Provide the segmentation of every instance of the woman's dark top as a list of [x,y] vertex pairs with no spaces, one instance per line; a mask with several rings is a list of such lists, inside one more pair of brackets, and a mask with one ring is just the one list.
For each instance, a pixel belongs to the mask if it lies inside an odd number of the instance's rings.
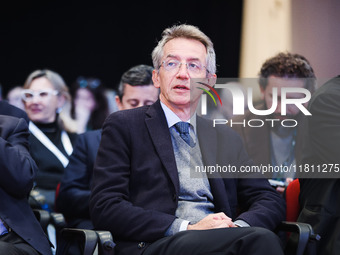
[[[36,178],[36,187],[49,190],[55,190],[64,172],[64,167],[57,157],[47,148],[32,134],[31,134],[29,139],[30,143],[30,151],[31,155],[35,161],[39,169]],[[62,130],[58,124],[56,120],[55,122],[51,123],[44,124],[40,123],[34,123],[51,141],[68,159],[69,157],[64,148],[61,140],[61,136]],[[77,138],[77,133],[67,133],[70,139],[73,146]]]

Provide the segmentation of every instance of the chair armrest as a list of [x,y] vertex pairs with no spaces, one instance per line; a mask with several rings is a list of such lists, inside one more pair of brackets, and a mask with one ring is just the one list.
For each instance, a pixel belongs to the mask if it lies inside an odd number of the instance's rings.
[[51,223],[55,226],[56,230],[59,231],[64,228],[66,227],[66,221],[62,213],[58,213],[52,212],[50,215],[51,219]]
[[[288,242],[286,246],[290,246],[294,245],[295,246],[293,249],[297,252],[294,254],[299,255],[303,255],[304,252],[307,246],[308,241],[311,240],[320,240],[320,236],[316,234],[314,234],[313,230],[310,224],[298,222],[290,222],[284,221],[278,226],[278,230],[284,231],[287,232],[296,233],[297,237],[297,244],[293,244],[293,242]],[[290,247],[286,247],[286,250],[291,250],[292,248]]]
[[[96,232],[92,230],[82,229],[69,228],[65,228],[61,231],[61,235],[63,239],[67,241],[76,240],[84,244],[83,249],[83,255],[92,255],[95,249],[97,244],[97,240],[98,236]],[[68,246],[67,248],[66,246],[66,252],[67,250]]]
[[40,209],[33,209],[33,211],[43,230],[47,235],[47,228],[50,222],[50,213],[48,211]]
[[50,215],[50,223],[54,226],[55,230],[57,247],[61,239],[61,230],[65,228],[67,224],[66,225],[66,221],[62,213],[51,212]]
[[113,238],[110,232],[108,231],[101,231],[97,230],[96,232],[98,236],[98,250],[100,255],[114,255],[114,251],[115,243],[113,242]]

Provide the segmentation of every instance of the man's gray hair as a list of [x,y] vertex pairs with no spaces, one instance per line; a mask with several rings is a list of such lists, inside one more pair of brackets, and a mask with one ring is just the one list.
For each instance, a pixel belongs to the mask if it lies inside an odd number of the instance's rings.
[[158,70],[161,64],[161,61],[163,57],[163,49],[165,44],[169,41],[176,38],[184,38],[196,40],[202,43],[205,47],[207,51],[206,67],[209,73],[214,74],[216,73],[216,57],[212,42],[209,37],[204,34],[198,27],[192,25],[182,24],[180,25],[176,25],[165,29],[162,33],[162,38],[154,49],[152,53],[152,58],[153,64],[155,69]]

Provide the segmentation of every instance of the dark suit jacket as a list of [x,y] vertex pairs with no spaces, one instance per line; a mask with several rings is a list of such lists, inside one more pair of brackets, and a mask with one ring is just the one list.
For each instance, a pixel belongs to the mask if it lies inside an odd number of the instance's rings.
[[[169,130],[165,116],[159,101],[152,105],[125,111],[121,111],[111,114],[104,123],[101,142],[98,152],[94,170],[92,192],[90,202],[91,217],[95,228],[111,231],[117,244],[116,248],[117,254],[140,254],[145,250],[138,247],[139,242],[151,243],[163,237],[168,228],[176,218],[175,213],[178,205],[179,187],[178,173]],[[269,184],[267,180],[261,179],[227,179],[215,178],[209,179],[216,212],[223,212],[235,220],[240,219],[246,221],[252,226],[257,226],[274,229],[285,216],[285,205],[283,200],[280,196]],[[241,140],[237,134],[226,126],[213,128],[211,122],[198,117],[197,122],[197,131],[203,159],[205,165],[240,165],[252,164],[243,148]],[[245,211],[238,216],[238,208]]]
[[79,135],[72,154],[69,159],[69,163],[62,178],[60,185],[59,193],[56,200],[57,211],[63,213],[67,220],[67,222],[70,227],[86,228],[94,228],[90,222],[89,206],[90,192],[90,186],[92,182],[92,176],[94,164],[99,146],[101,137],[101,130],[96,130],[94,131],[89,131]]
[[[307,124],[305,144],[303,158],[303,164],[316,167],[326,163],[329,167],[326,170],[332,172],[332,178],[323,179],[309,178],[300,178],[300,204],[302,209],[297,221],[306,222],[311,224],[315,232],[321,236],[321,240],[317,244],[317,250],[318,254],[334,255],[339,253],[340,241],[340,184],[339,173],[334,172],[334,165],[340,165],[340,75],[338,77],[331,79],[319,88],[313,95],[309,103],[309,110],[313,116],[307,118]],[[321,173],[320,177],[325,177],[325,173]],[[310,177],[311,173],[305,175],[305,177]],[[333,165],[333,171],[329,166]]]
[[0,115],[6,115],[13,116],[19,118],[24,118],[28,124],[29,120],[28,115],[27,116],[26,112],[12,105],[11,105],[6,101],[0,101]]
[[330,80],[320,87],[313,95],[309,103],[309,110],[313,116],[307,117],[307,132],[306,130],[307,137],[305,151],[303,155],[303,161],[310,163],[340,163],[340,133],[339,129],[340,125],[340,75]]
[[33,180],[37,171],[37,167],[34,161],[31,157],[28,150],[28,137],[29,135],[27,123],[23,118],[19,119],[15,117],[0,115],[0,169],[1,173],[0,184],[0,202],[1,200],[0,216],[13,230],[17,234],[38,251],[43,254],[51,254],[51,249],[48,240],[35,216],[32,211],[27,199],[33,185]]
[[[266,165],[271,164],[270,139],[270,122],[264,121],[269,116],[261,116],[255,115],[248,110],[245,115],[234,117],[232,121],[239,122],[245,120],[247,124],[250,119],[259,119],[263,120],[265,124],[261,127],[251,127],[246,124],[246,126],[240,125],[233,125],[232,128],[239,133],[244,143],[246,149],[250,158],[258,165],[262,164]],[[304,133],[304,126],[302,120],[303,115],[300,115],[297,120],[298,121],[297,134],[296,144],[295,149],[295,157],[297,165],[301,164],[302,152],[302,137]],[[260,109],[264,109],[264,105],[262,105],[257,108]]]

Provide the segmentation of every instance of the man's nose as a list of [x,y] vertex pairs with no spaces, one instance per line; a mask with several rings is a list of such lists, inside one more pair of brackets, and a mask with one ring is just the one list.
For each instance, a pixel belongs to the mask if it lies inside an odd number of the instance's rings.
[[179,69],[177,74],[177,78],[183,78],[181,79],[185,78],[185,79],[189,78],[189,75],[186,63],[182,63],[179,65]]

